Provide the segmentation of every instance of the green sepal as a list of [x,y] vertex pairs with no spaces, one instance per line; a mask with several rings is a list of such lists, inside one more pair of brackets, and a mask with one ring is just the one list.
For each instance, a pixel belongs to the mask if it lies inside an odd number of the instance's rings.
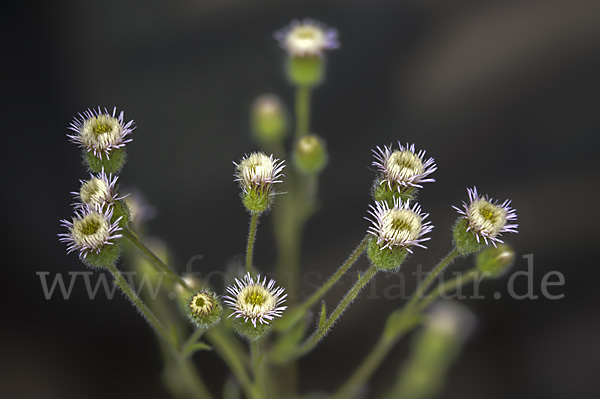
[[110,151],[107,158],[106,154],[103,154],[102,159],[94,155],[93,152],[84,150],[83,153],[83,157],[89,170],[94,173],[100,173],[103,169],[105,173],[119,174],[126,161],[127,155],[124,148],[118,148]]
[[373,266],[381,270],[395,271],[402,265],[409,253],[405,248],[400,247],[396,247],[381,249],[375,237],[371,236],[368,238],[367,251],[367,255]]
[[292,56],[288,59],[287,70],[288,78],[295,86],[314,87],[320,84],[324,78],[325,59],[319,55],[315,55],[313,56]]
[[486,245],[480,237],[480,241],[479,243],[476,236],[472,231],[467,231],[468,225],[468,221],[464,218],[460,217],[455,223],[453,228],[453,232],[454,244],[459,253],[463,255],[466,255],[478,252],[487,247],[488,245],[487,243]]
[[271,324],[263,324],[258,321],[255,328],[249,318],[247,322],[241,317],[239,318],[233,318],[233,324],[234,328],[240,337],[249,341],[255,341],[264,336],[268,335],[273,329]]
[[119,257],[120,253],[119,247],[115,242],[111,245],[107,244],[103,246],[103,247],[99,253],[93,252],[89,252],[85,258],[81,258],[82,262],[88,266],[94,268],[105,268],[114,266]]
[[399,198],[403,202],[412,201],[416,200],[419,190],[418,188],[409,186],[407,187],[401,186],[399,190],[397,184],[392,184],[390,188],[387,181],[382,181],[381,178],[376,178],[373,183],[372,190],[372,195],[375,201],[385,201],[391,209],[394,205],[394,200]]
[[243,203],[247,210],[251,213],[260,213],[264,212],[270,208],[271,202],[271,194],[267,188],[259,188],[257,189],[253,189],[242,193],[242,199]]

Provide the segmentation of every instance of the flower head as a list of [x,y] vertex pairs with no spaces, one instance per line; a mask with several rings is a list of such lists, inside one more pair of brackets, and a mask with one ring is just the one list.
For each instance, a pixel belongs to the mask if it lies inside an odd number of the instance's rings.
[[517,220],[516,210],[509,206],[512,201],[506,200],[501,204],[485,195],[478,194],[476,187],[467,189],[470,203],[463,202],[463,209],[453,206],[463,218],[467,221],[468,225],[466,231],[474,234],[478,243],[482,239],[486,244],[490,243],[495,246],[499,243],[503,242],[499,237],[502,233],[507,232],[517,233],[518,224],[510,223]]
[[273,155],[267,156],[261,152],[255,152],[242,158],[239,164],[235,163],[236,169],[234,180],[238,182],[243,193],[243,202],[250,212],[262,212],[268,209],[271,201],[272,189],[273,184],[282,182],[280,179],[283,175],[282,171],[285,166],[284,161],[274,158]]
[[433,229],[429,221],[425,222],[429,214],[421,212],[421,207],[416,203],[411,207],[408,202],[403,202],[398,199],[394,199],[394,204],[391,208],[386,201],[377,201],[374,205],[370,205],[369,215],[373,218],[365,218],[373,223],[368,229],[368,233],[372,234],[377,240],[377,244],[383,249],[387,248],[394,249],[400,247],[412,253],[410,247],[414,245],[425,248],[421,243],[431,238],[423,236]]
[[89,180],[80,180],[81,186],[79,192],[72,192],[79,204],[79,205],[88,204],[93,206],[98,205],[102,206],[106,204],[112,204],[116,201],[125,197],[119,197],[116,191],[116,184],[118,177],[111,174],[106,174],[103,170],[100,174],[94,175],[92,174]]
[[389,189],[396,189],[400,192],[403,188],[410,187],[415,187],[422,188],[422,183],[433,182],[436,180],[427,177],[437,169],[433,158],[429,158],[425,161],[425,152],[423,150],[416,152],[414,144],[404,146],[398,142],[399,150],[393,150],[391,145],[382,148],[378,147],[373,152],[376,160],[372,164],[384,175],[381,184],[387,183]]
[[335,49],[340,46],[338,34],[337,30],[328,27],[321,23],[311,19],[307,18],[301,21],[297,20],[293,20],[290,25],[276,32],[274,36],[281,46],[292,56],[321,56],[323,51]]
[[224,296],[224,301],[234,311],[229,317],[235,315],[236,318],[243,318],[246,323],[249,319],[256,329],[257,321],[262,324],[268,324],[275,316],[280,317],[287,306],[281,306],[288,294],[282,295],[285,289],[280,287],[275,287],[275,280],[271,279],[268,283],[265,276],[262,281],[259,274],[255,281],[248,272],[242,280],[235,279],[235,283],[227,287],[227,292],[229,295]]
[[116,108],[114,108],[112,114],[106,109],[102,111],[99,107],[97,110],[88,109],[71,122],[69,129],[75,133],[67,135],[72,142],[84,148],[87,152],[91,152],[101,160],[104,155],[108,160],[112,150],[124,147],[126,143],[132,141],[126,137],[135,129],[132,121],[125,123],[123,110],[116,116]]
[[207,290],[203,290],[194,293],[187,301],[187,310],[189,319],[198,327],[207,328],[219,322],[220,320],[221,309],[222,309],[218,299],[215,294]]
[[120,216],[116,221],[111,222],[113,215],[113,209],[110,207],[93,206],[86,204],[80,209],[75,211],[75,215],[71,221],[65,220],[61,220],[61,225],[69,230],[68,233],[59,234],[60,241],[67,243],[67,251],[68,253],[78,250],[80,258],[84,259],[91,253],[99,254],[106,246],[114,245],[114,240],[123,236],[117,232],[121,230],[119,226]]

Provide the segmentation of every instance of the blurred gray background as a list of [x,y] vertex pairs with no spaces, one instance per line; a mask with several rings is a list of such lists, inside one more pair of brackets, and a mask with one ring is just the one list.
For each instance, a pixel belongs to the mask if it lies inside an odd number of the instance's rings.
[[[59,219],[70,217],[71,192],[86,175],[77,150],[65,137],[71,117],[89,107],[117,107],[138,124],[128,149],[130,158],[120,183],[140,189],[159,212],[148,228],[150,234],[164,238],[179,266],[195,255],[204,255],[199,271],[224,270],[227,262],[244,251],[248,221],[232,179],[232,162],[255,148],[248,127],[250,102],[258,95],[272,91],[291,104],[293,92],[283,75],[284,56],[271,34],[294,18],[313,17],[339,29],[342,47],[328,55],[327,82],[314,93],[312,128],[327,140],[331,160],[321,179],[322,208],[306,228],[303,269],[330,274],[364,236],[370,185],[373,180],[371,147],[399,141],[414,142],[437,160],[436,182],[423,191],[419,200],[435,225],[428,251],[418,250],[403,271],[412,290],[410,274],[420,262],[428,268],[451,248],[450,228],[457,214],[450,207],[466,199],[466,186],[474,186],[498,199],[511,198],[519,216],[520,234],[506,236],[518,252],[515,270],[527,268],[523,254],[534,254],[533,287],[539,296],[543,274],[556,269],[565,276],[566,285],[550,290],[564,299],[515,300],[506,295],[507,278],[481,284],[487,299],[465,301],[478,317],[478,329],[451,370],[441,398],[598,398],[600,358],[597,282],[600,275],[597,258],[598,190],[597,136],[600,125],[600,4],[592,1],[438,1],[251,1],[243,0],[12,2],[4,10],[2,71],[4,99],[3,191],[4,229],[0,392],[6,398],[168,398],[160,383],[161,366],[151,330],[123,297],[88,299],[83,284],[76,285],[70,300],[45,300],[36,271],[63,272],[85,270],[74,255],[66,256],[64,244],[58,243]],[[332,389],[342,382],[374,343],[388,313],[403,303],[377,296],[358,301],[314,352],[301,361],[302,392]],[[401,343],[370,382],[369,398],[377,398],[408,353],[410,339]],[[255,261],[267,272],[273,271],[274,253],[269,217],[261,223]],[[212,352],[196,356],[200,367],[215,393],[227,377],[226,368]],[[351,283],[348,279],[327,297],[330,309]],[[373,291],[380,294],[396,280],[381,274]],[[527,291],[527,281],[517,279],[516,292]],[[469,266],[465,261],[456,264],[457,271]],[[500,300],[491,298],[494,291],[504,294]],[[367,267],[363,258],[357,269]]]

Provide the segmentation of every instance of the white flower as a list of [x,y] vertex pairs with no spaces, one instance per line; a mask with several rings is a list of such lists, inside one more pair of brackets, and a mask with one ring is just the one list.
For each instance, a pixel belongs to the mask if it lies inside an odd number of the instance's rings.
[[273,155],[267,156],[261,152],[254,152],[249,155],[245,155],[242,159],[239,164],[233,162],[236,167],[235,181],[239,182],[241,188],[246,193],[255,189],[268,190],[272,184],[283,182],[279,179],[283,176],[282,171],[285,168],[284,161],[274,158]]
[[88,109],[71,122],[69,129],[75,133],[66,135],[72,142],[84,148],[87,152],[91,152],[101,160],[104,155],[108,160],[112,150],[124,147],[124,145],[132,140],[126,138],[135,128],[132,121],[125,123],[123,110],[116,117],[116,108],[114,108],[112,114],[106,109],[102,111],[99,107],[97,110]]
[[420,206],[416,203],[411,207],[408,202],[403,202],[397,198],[394,201],[394,205],[391,209],[386,201],[376,201],[374,205],[370,205],[369,213],[372,218],[365,218],[373,223],[368,229],[368,232],[376,237],[378,245],[384,244],[380,249],[402,247],[412,253],[410,247],[414,245],[424,248],[427,248],[420,243],[431,239],[423,236],[433,229],[429,221],[424,221],[430,214],[422,213]]
[[111,221],[114,210],[110,207],[93,206],[86,204],[80,209],[75,211],[75,215],[71,221],[65,220],[61,220],[61,225],[69,230],[68,233],[62,233],[58,235],[61,242],[67,243],[67,252],[69,253],[78,250],[80,258],[85,259],[90,252],[100,253],[103,248],[107,245],[114,245],[114,239],[121,238],[122,234],[117,234],[121,229],[119,226],[120,216],[113,224]]
[[391,145],[382,148],[378,147],[373,152],[376,160],[372,164],[384,175],[381,184],[387,183],[390,189],[396,189],[400,192],[403,188],[410,187],[415,187],[422,188],[422,183],[433,182],[436,180],[427,177],[437,169],[433,158],[424,159],[425,155],[425,151],[416,152],[414,144],[404,146],[398,142],[399,150],[393,150]]
[[260,275],[258,275],[255,282],[248,272],[242,280],[235,279],[235,283],[226,288],[228,295],[223,297],[224,301],[234,311],[229,317],[235,315],[236,318],[243,318],[246,323],[249,319],[255,328],[258,320],[261,324],[267,324],[276,317],[280,317],[287,306],[281,306],[288,294],[282,295],[285,289],[280,287],[275,287],[275,280],[271,279],[268,283],[266,277],[261,281]]
[[292,21],[290,25],[276,32],[274,36],[278,41],[281,47],[285,49],[291,56],[320,56],[326,50],[332,50],[340,46],[337,30],[330,28],[319,22],[307,18],[301,21],[297,20]]
[[125,196],[119,197],[116,191],[116,184],[118,177],[111,174],[106,174],[103,169],[100,174],[94,175],[92,174],[89,180],[80,180],[81,186],[79,192],[72,192],[78,203],[76,205],[82,206],[80,205],[88,204],[93,206],[98,205],[103,206],[106,204],[113,204],[118,200],[125,198]]
[[201,316],[206,316],[210,314],[215,306],[215,301],[212,295],[203,291],[201,291],[194,294],[190,300],[188,304],[190,311],[196,315]]
[[472,189],[468,188],[469,203],[463,202],[464,210],[457,207],[453,206],[463,218],[468,221],[467,231],[471,231],[475,235],[478,243],[482,238],[485,244],[492,243],[495,247],[498,242],[503,243],[499,237],[501,233],[508,232],[517,233],[518,224],[508,223],[517,220],[516,210],[509,206],[511,201],[507,200],[500,204],[496,201],[487,197],[487,195],[479,195],[475,186]]

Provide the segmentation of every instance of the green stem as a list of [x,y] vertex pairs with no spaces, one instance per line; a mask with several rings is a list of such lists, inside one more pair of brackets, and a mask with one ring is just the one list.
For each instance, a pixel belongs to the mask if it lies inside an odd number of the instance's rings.
[[409,301],[406,305],[402,313],[407,317],[412,313],[413,308],[427,290],[431,284],[440,273],[457,258],[460,254],[456,248],[453,248],[434,268],[428,275],[426,279],[420,284],[415,292],[411,297]]
[[239,382],[247,397],[259,399],[255,388],[248,374],[242,358],[234,349],[232,344],[229,341],[226,335],[221,332],[219,328],[213,328],[207,331],[207,333],[209,340],[217,352],[223,359]]
[[176,281],[184,287],[188,289],[191,288],[185,280],[180,276],[176,273],[142,242],[136,233],[132,231],[127,227],[124,227],[122,231],[123,235],[141,252],[145,255],[161,270],[166,273],[175,281]]
[[431,293],[417,304],[417,312],[421,312],[424,310],[432,303],[443,294],[448,292],[454,289],[470,282],[479,275],[479,271],[477,269],[473,269],[441,284],[435,292]]
[[296,90],[295,106],[296,122],[296,139],[299,139],[305,135],[309,132],[310,110],[310,102],[311,88],[308,86],[298,86]]
[[260,214],[258,213],[252,213],[251,216],[249,232],[247,245],[246,256],[246,272],[250,272],[252,268],[253,255],[253,251],[254,245],[257,229],[258,221]]
[[262,399],[265,395],[264,387],[263,364],[263,356],[261,353],[260,344],[260,340],[256,340],[251,343],[251,355],[253,367],[254,382],[255,392],[257,397]]
[[153,313],[131,288],[118,269],[114,265],[108,267],[108,269],[114,277],[115,282],[119,287],[127,296],[142,314],[151,326],[152,326],[165,342],[169,343],[173,350],[175,347],[175,343],[173,338]]
[[305,310],[309,308],[322,298],[348,270],[357,260],[364,251],[368,241],[366,236],[340,268],[314,293],[299,306]]
[[[388,335],[383,334],[375,346],[360,365],[348,379],[336,392],[331,399],[344,399],[351,398],[366,382],[380,365],[394,345],[403,335],[418,325],[411,316],[413,312],[414,307],[418,305],[417,310],[419,312],[423,310],[429,303],[446,290],[456,287],[461,283],[458,279],[453,279],[446,284],[441,286],[437,294],[425,299],[420,303],[418,302],[434,280],[459,254],[454,247],[434,268],[428,276],[419,286],[406,305],[401,312],[399,327],[392,334]],[[465,282],[472,278],[471,273],[467,273],[464,277]]]
[[302,344],[293,350],[291,352],[288,356],[293,359],[302,356],[311,351],[331,328],[340,316],[349,306],[368,282],[374,277],[378,270],[375,266],[371,266],[359,279],[355,284],[348,292],[340,302],[336,308],[322,326],[319,327],[315,333]]
[[192,349],[195,343],[196,344],[206,330],[203,328],[197,328],[189,337],[185,343],[183,345],[180,350],[181,355],[185,357],[189,356],[193,349]]

